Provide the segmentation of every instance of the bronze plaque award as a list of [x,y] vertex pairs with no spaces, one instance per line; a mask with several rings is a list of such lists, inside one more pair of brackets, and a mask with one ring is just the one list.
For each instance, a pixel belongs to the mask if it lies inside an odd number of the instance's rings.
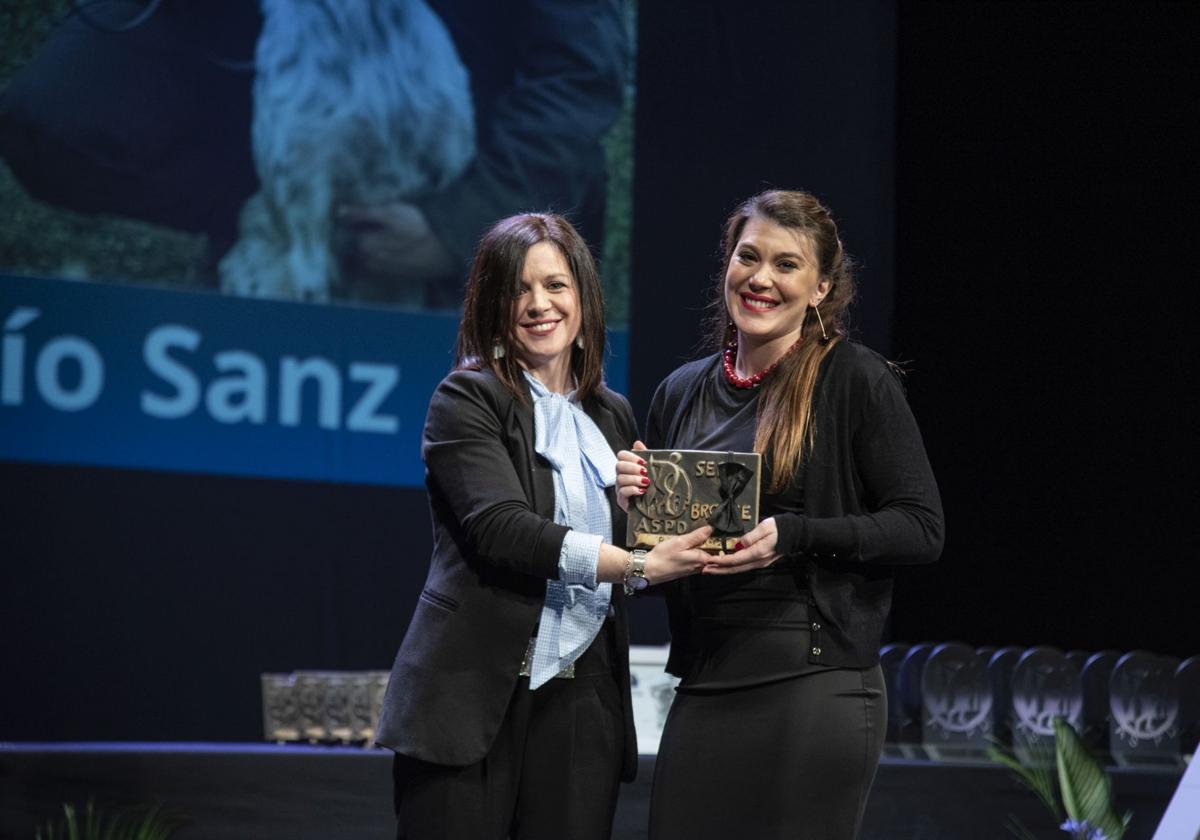
[[627,539],[628,547],[650,548],[667,538],[692,531],[707,524],[713,526],[713,535],[700,547],[712,551],[731,551],[741,535],[755,527],[759,519],[760,472],[761,456],[757,453],[749,453],[679,450],[638,450],[637,455],[644,459],[650,481],[645,494],[634,498],[629,509]]

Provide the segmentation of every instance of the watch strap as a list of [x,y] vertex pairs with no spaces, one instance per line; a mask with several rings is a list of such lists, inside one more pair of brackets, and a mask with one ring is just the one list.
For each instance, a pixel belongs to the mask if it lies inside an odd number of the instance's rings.
[[624,590],[626,595],[631,595],[645,588],[648,584],[645,574],[645,560],[647,553],[644,549],[634,549],[630,553],[626,563],[623,579]]

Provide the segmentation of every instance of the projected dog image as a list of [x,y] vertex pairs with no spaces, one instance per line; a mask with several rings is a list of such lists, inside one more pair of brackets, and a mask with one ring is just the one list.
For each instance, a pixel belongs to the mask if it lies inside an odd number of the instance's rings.
[[251,146],[261,187],[240,210],[238,240],[218,264],[222,290],[236,294],[324,302],[337,292],[342,278],[334,241],[336,208],[345,204],[374,205],[410,200],[441,190],[464,170],[475,154],[474,116],[467,74],[444,24],[423,0],[262,0],[263,28],[256,47]]

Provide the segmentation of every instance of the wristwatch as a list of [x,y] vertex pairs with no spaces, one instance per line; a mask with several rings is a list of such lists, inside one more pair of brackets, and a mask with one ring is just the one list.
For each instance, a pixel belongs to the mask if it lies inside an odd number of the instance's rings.
[[645,575],[645,560],[647,553],[644,549],[634,549],[630,553],[626,563],[623,578],[624,591],[626,595],[630,596],[644,589],[649,585]]

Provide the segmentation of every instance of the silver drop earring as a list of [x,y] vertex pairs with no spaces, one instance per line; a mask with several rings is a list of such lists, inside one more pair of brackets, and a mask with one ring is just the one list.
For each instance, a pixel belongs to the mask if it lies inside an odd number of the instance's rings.
[[505,347],[500,341],[496,341],[493,346],[493,358],[498,360],[505,356]]
[[583,337],[581,333],[577,335],[575,342],[576,347],[583,351],[585,346]]

